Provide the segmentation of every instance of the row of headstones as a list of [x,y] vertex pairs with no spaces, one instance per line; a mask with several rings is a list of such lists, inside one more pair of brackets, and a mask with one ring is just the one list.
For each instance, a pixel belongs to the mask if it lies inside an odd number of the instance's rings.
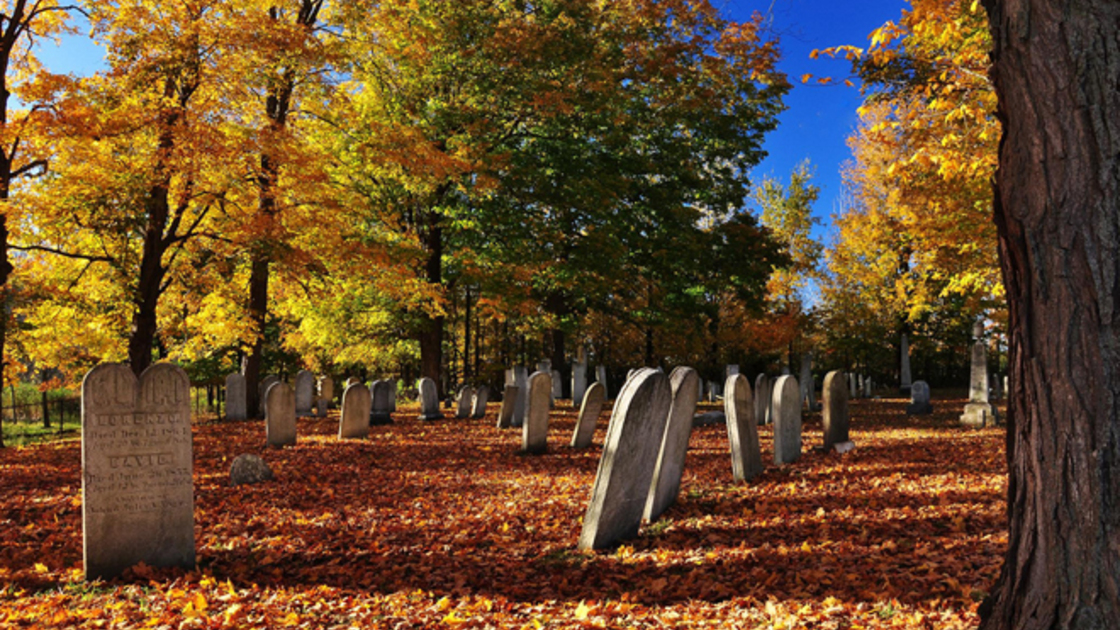
[[[293,402],[296,414],[302,416],[324,416],[334,396],[334,380],[327,375],[317,379],[310,371],[302,370],[296,376],[294,381]],[[226,416],[228,420],[240,421],[248,418],[247,391],[246,379],[242,373],[232,373],[227,376],[225,381],[226,397]],[[266,413],[267,393],[272,385],[282,382],[278,375],[269,375],[262,379],[258,387],[261,413]]]
[[[668,378],[658,370],[643,368],[633,372],[620,392],[608,426],[608,432],[579,543],[581,549],[603,548],[637,535],[642,520],[654,521],[675,501],[679,491],[696,405],[700,396],[699,377],[694,369],[680,366]],[[763,469],[755,414],[757,409],[748,379],[742,374],[731,374],[726,379],[724,403],[734,479],[742,482],[756,477]],[[784,374],[771,385],[763,374],[759,382],[767,385],[755,394],[764,398],[769,393],[774,423],[774,462],[779,465],[795,461],[801,455],[801,392],[796,378]],[[825,449],[849,442],[848,392],[843,371],[832,371],[826,376],[823,389],[823,422]]]
[[[343,393],[339,425],[339,438],[354,438],[367,436],[372,425],[388,424],[392,422],[392,413],[396,411],[396,382],[389,380],[375,380],[368,388],[356,378],[350,378]],[[277,447],[296,444],[297,435],[296,427],[297,409],[295,392],[285,383],[279,382],[271,384],[265,396],[266,443]]]

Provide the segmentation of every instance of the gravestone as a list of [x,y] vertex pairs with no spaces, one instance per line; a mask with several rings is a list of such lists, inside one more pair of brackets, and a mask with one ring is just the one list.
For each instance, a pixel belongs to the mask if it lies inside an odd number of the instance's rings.
[[925,381],[920,380],[913,383],[911,389],[911,403],[907,406],[906,413],[909,415],[927,415],[933,413],[933,408],[931,404],[931,394],[929,386]]
[[435,420],[444,418],[439,406],[438,392],[434,380],[428,377],[423,377],[418,382],[418,388],[421,405],[420,420]]
[[864,397],[865,388],[864,381],[864,376],[861,374],[857,376],[857,397]]
[[900,347],[900,394],[905,395],[909,395],[912,384],[911,367],[910,362],[908,337],[906,333],[901,334]]
[[754,415],[757,425],[770,424],[770,381],[766,374],[762,373],[756,377],[755,385],[753,394],[754,406]]
[[620,391],[613,411],[578,546],[582,550],[603,548],[637,535],[647,500],[657,456],[671,404],[671,391],[668,379],[664,374],[648,368],[642,368]]
[[385,379],[387,386],[389,409],[390,413],[395,413],[397,409],[398,383],[396,379]]
[[572,368],[571,389],[573,406],[580,406],[587,389],[587,366],[586,362],[580,361],[574,362]]
[[370,424],[375,425],[382,425],[392,423],[391,393],[395,388],[393,382],[381,380],[377,380],[369,387],[371,402],[369,420]]
[[302,370],[297,373],[294,384],[295,392],[295,407],[297,416],[310,416],[314,402],[315,377],[310,371]]
[[537,454],[544,453],[547,449],[547,436],[551,393],[552,387],[551,376],[548,372],[538,371],[529,377],[528,386],[530,391],[527,416],[523,427],[522,446],[522,452],[530,454]]
[[598,365],[596,368],[596,382],[602,383],[604,390],[603,392],[604,396],[604,400],[609,400],[611,399],[608,386],[606,369],[604,365]]
[[866,398],[871,398],[873,394],[873,387],[872,378],[868,376],[864,378],[863,385],[863,396]]
[[486,406],[488,402],[489,394],[489,387],[483,384],[474,394],[472,403],[471,418],[476,419],[480,419],[484,417],[486,413]]
[[513,427],[512,420],[516,403],[520,399],[518,386],[506,383],[504,390],[502,402],[497,423],[497,428],[502,429]]
[[521,428],[524,424],[529,399],[528,376],[527,369],[523,366],[514,366],[514,383],[517,388],[517,399],[515,402],[514,411],[512,419],[512,426],[516,428]]
[[853,372],[848,374],[849,388],[849,398],[853,399],[857,398],[856,375]]
[[328,376],[322,376],[319,380],[319,396],[326,401],[326,407],[328,407],[333,401],[335,395],[334,392],[334,381],[332,377]]
[[277,382],[272,385],[266,393],[266,441],[269,446],[279,447],[296,444],[296,426],[295,397],[291,387],[287,383]]
[[554,408],[555,406],[555,401],[563,398],[562,383],[562,376],[560,372],[554,369],[550,374],[552,380],[551,391],[551,403]]
[[259,483],[273,479],[273,473],[265,461],[255,454],[242,454],[235,458],[231,465],[230,472],[230,481],[233,486]]
[[464,419],[469,417],[471,413],[471,404],[473,400],[474,392],[473,388],[469,386],[463,386],[460,390],[457,399],[457,405],[455,417],[460,419]]
[[689,367],[681,366],[673,370],[669,377],[672,400],[651,482],[643,517],[652,522],[674,503],[679,493],[693,420],[698,401],[696,384],[700,380],[697,371]]
[[258,395],[259,407],[258,411],[261,416],[267,415],[267,400],[266,395],[269,388],[275,383],[280,382],[280,378],[276,375],[269,375],[262,379],[258,386]]
[[744,375],[738,374],[727,377],[724,389],[724,403],[734,481],[748,481],[763,471],[757,425],[754,416],[754,406],[750,384]]
[[735,364],[729,364],[725,366],[725,379],[728,377],[739,373],[739,365]]
[[246,383],[244,376],[239,373],[232,373],[227,376],[225,381],[226,397],[226,419],[233,421],[241,421],[247,419]]
[[995,416],[989,401],[987,368],[986,345],[984,341],[978,341],[973,344],[971,356],[970,398],[960,419],[961,425],[977,428],[995,425]]
[[84,376],[81,392],[82,418],[82,499],[83,561],[86,580],[113,578],[140,562],[155,567],[195,568],[190,382],[182,368],[166,363],[156,363],[145,370],[138,381],[127,365],[102,363]]
[[799,382],[800,388],[800,396],[801,404],[805,406],[810,411],[815,411],[816,405],[814,387],[814,383],[812,375],[812,353],[803,353],[801,363],[800,378]]
[[588,388],[581,404],[580,411],[570,446],[574,448],[584,448],[591,445],[599,417],[601,413],[605,397],[605,388],[602,383],[596,382]]
[[823,407],[822,416],[823,445],[826,450],[831,449],[834,444],[848,441],[850,420],[847,380],[843,371],[835,370],[826,374],[822,388]]
[[338,437],[342,439],[365,438],[370,433],[372,397],[369,389],[360,383],[349,386],[343,393]]
[[774,446],[773,459],[775,464],[783,464],[792,462],[798,459],[801,453],[801,398],[797,380],[792,376],[782,376],[775,382],[772,392],[773,422],[774,422],[773,437]]

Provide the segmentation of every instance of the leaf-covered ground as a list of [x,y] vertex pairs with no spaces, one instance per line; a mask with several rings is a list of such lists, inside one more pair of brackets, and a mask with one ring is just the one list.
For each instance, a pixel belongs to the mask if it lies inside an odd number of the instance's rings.
[[[694,430],[679,502],[636,539],[614,550],[584,554],[575,548],[597,466],[609,411],[602,418],[594,447],[577,452],[567,447],[576,413],[563,405],[553,413],[547,455],[518,456],[519,433],[494,429],[496,404],[484,420],[418,422],[415,407],[401,410],[394,425],[374,427],[367,441],[338,441],[337,418],[300,421],[298,446],[279,450],[265,448],[262,422],[198,424],[194,432],[197,571],[138,569],[122,580],[86,584],[81,578],[80,444],[76,441],[0,450],[0,628],[444,628],[710,627],[715,628],[965,628],[977,625],[976,609],[998,573],[1007,538],[1004,517],[1006,479],[1002,430],[967,431],[954,426],[964,400],[936,401],[937,415],[907,419],[902,399],[852,402],[854,452],[842,456],[814,450],[821,440],[819,414],[806,420],[802,459],[782,468],[768,463],[764,474],[747,484],[733,484],[725,427],[711,426]],[[262,485],[230,487],[227,473],[234,456],[249,452],[263,456],[278,478]],[[771,428],[761,427],[763,458],[771,458]]]

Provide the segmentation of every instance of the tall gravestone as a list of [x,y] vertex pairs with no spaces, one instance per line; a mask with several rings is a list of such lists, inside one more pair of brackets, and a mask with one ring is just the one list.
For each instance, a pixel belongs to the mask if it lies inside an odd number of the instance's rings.
[[232,373],[227,376],[225,381],[226,397],[226,419],[233,421],[241,421],[247,419],[247,408],[246,381],[244,375],[237,373]]
[[700,381],[698,373],[690,367],[680,366],[673,370],[669,377],[672,400],[650,486],[643,518],[653,521],[674,503],[679,493],[693,421],[698,401],[696,384]]
[[295,406],[297,416],[310,416],[314,402],[315,382],[315,376],[309,371],[302,370],[297,373],[294,384],[295,392]]
[[418,388],[421,405],[420,420],[436,420],[444,417],[439,407],[438,391],[434,380],[428,377],[423,377],[418,382]]
[[369,387],[371,398],[371,403],[369,421],[372,425],[382,425],[392,423],[392,415],[391,395],[395,388],[395,383],[389,381],[377,380]]
[[596,365],[596,382],[602,383],[604,390],[603,392],[605,400],[611,400],[610,396],[605,365]]
[[471,411],[471,404],[473,400],[474,392],[473,388],[469,386],[463,386],[460,390],[457,399],[456,418],[462,419],[469,418]]
[[329,376],[322,376],[319,380],[319,398],[326,400],[326,405],[328,408],[333,401],[335,395],[334,391],[335,387],[334,379]]
[[873,384],[871,376],[864,377],[863,386],[863,396],[866,398],[871,398],[873,395]]
[[575,361],[572,366],[571,391],[573,406],[581,406],[587,387],[587,363],[584,361]]
[[514,411],[512,422],[513,427],[520,428],[524,425],[525,417],[527,411],[529,398],[528,377],[527,367],[522,366],[514,366],[514,383],[517,388],[517,394],[518,398],[515,402]]
[[475,392],[473,398],[471,412],[471,418],[476,419],[480,419],[484,417],[486,413],[486,408],[489,396],[489,388],[485,385],[481,385]]
[[138,381],[127,365],[103,363],[86,374],[82,384],[82,498],[84,571],[87,580],[112,578],[140,562],[155,567],[195,568],[193,501],[193,466],[189,379],[181,367],[159,362],[146,369]]
[[602,411],[605,398],[605,388],[602,383],[595,382],[591,385],[585,393],[570,446],[574,448],[585,448],[591,445],[599,417]]
[[801,398],[797,380],[792,376],[782,376],[777,379],[772,390],[773,422],[774,420],[773,439],[774,445],[773,460],[775,464],[783,464],[795,461],[801,456]]
[[282,382],[277,382],[270,386],[266,394],[267,403],[266,408],[266,441],[269,446],[279,447],[296,443],[297,432],[296,428],[295,395],[290,386]]
[[613,411],[578,545],[580,549],[599,549],[637,535],[647,501],[655,464],[671,403],[671,388],[665,374],[643,367],[623,386]]
[[259,413],[262,417],[267,414],[267,399],[266,395],[269,388],[275,383],[280,382],[280,378],[276,375],[269,375],[262,379],[258,386]]
[[528,410],[523,429],[522,452],[532,454],[544,453],[547,449],[547,436],[551,394],[552,386],[549,372],[539,371],[531,375],[528,381],[529,395]]
[[513,427],[513,422],[514,410],[518,400],[520,399],[518,387],[515,385],[506,383],[504,390],[502,402],[497,423],[497,428],[502,429]]
[[360,383],[349,386],[343,393],[341,410],[339,438],[346,439],[368,437],[370,428],[372,400],[370,390]]
[[900,393],[903,395],[909,395],[912,384],[911,367],[909,353],[909,343],[907,333],[902,333],[900,343]]
[[906,413],[909,415],[927,415],[933,413],[933,408],[931,402],[931,394],[929,386],[925,381],[920,380],[913,382],[911,389],[911,403],[907,406]]
[[960,419],[961,424],[968,427],[979,428],[996,425],[992,406],[989,401],[987,369],[986,344],[982,341],[978,341],[972,346],[971,369],[970,398]]
[[835,370],[826,374],[822,388],[823,407],[822,416],[823,445],[826,450],[832,449],[833,445],[849,441],[849,428],[850,422],[847,380],[843,371]]
[[734,481],[748,481],[763,471],[757,425],[754,416],[754,406],[750,385],[746,377],[740,374],[735,374],[727,378],[724,389],[724,406],[732,463]]
[[755,409],[754,414],[757,425],[770,424],[770,381],[766,374],[762,373],[756,377],[753,400]]

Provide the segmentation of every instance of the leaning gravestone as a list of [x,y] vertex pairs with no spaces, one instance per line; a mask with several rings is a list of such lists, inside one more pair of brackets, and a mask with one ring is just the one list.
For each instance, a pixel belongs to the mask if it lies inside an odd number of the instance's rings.
[[376,380],[369,388],[371,403],[369,419],[370,424],[375,425],[381,425],[393,423],[391,415],[392,411],[390,399],[391,393],[395,388],[395,384],[391,382],[382,380]]
[[310,416],[314,402],[315,378],[311,372],[306,370],[301,370],[296,376],[294,385],[295,391],[295,407],[297,416]]
[[696,384],[700,381],[697,371],[689,367],[681,366],[673,370],[669,378],[672,395],[672,400],[661,443],[644,512],[644,518],[652,522],[674,503],[679,492],[693,420],[698,401]]
[[154,567],[195,568],[190,387],[188,376],[180,367],[159,362],[145,370],[138,381],[127,366],[119,364],[98,365],[85,376],[82,385],[82,481],[83,559],[86,579],[110,579],[141,562]]
[[418,386],[421,402],[421,412],[419,418],[421,420],[436,420],[444,417],[439,408],[438,392],[434,380],[428,377],[423,377],[418,381]]
[[262,416],[267,414],[267,399],[266,395],[269,388],[275,383],[280,382],[280,378],[276,375],[269,375],[262,379],[258,386],[259,406],[259,412]]
[[754,393],[755,418],[757,425],[769,424],[771,420],[770,415],[771,411],[770,406],[770,379],[763,373],[756,377]]
[[350,385],[343,393],[339,431],[339,439],[363,438],[368,436],[371,422],[371,392],[361,384]]
[[472,402],[471,419],[480,419],[484,417],[486,413],[486,406],[488,402],[489,394],[488,386],[482,385],[475,391]]
[[266,441],[269,446],[279,447],[296,444],[296,427],[295,396],[290,386],[282,382],[272,384],[266,394]]
[[457,399],[457,407],[455,417],[462,419],[469,418],[471,411],[471,404],[473,400],[474,392],[473,388],[469,386],[463,386],[460,390]]
[[664,374],[648,368],[642,368],[622,388],[613,411],[578,546],[582,550],[602,548],[637,535],[645,508],[659,448],[671,404],[671,394],[668,379]]
[[241,421],[247,419],[246,383],[244,376],[239,373],[231,373],[226,378],[225,384],[226,394],[226,419],[233,421]]
[[504,389],[502,402],[497,423],[497,428],[501,429],[510,428],[513,426],[512,422],[515,406],[520,397],[517,385],[506,384]]
[[602,383],[596,382],[591,385],[585,393],[570,446],[574,448],[585,448],[591,445],[598,420],[604,403],[605,393],[605,388]]
[[933,408],[931,404],[931,394],[929,386],[925,381],[920,380],[912,383],[911,390],[911,403],[907,406],[906,413],[909,415],[927,415],[933,413]]
[[547,449],[547,437],[551,392],[551,376],[548,372],[538,371],[529,377],[529,392],[528,412],[523,428],[522,452],[530,454],[544,453]]
[[326,408],[333,402],[334,396],[334,381],[332,377],[328,376],[324,376],[319,378],[319,397],[326,401]]
[[801,453],[801,396],[796,378],[790,375],[779,377],[773,387],[772,396],[774,428],[773,433],[774,450],[773,459],[775,464],[782,464],[792,462],[798,459]]
[[735,374],[727,377],[724,390],[724,402],[727,428],[730,445],[734,481],[748,481],[763,471],[757,425],[754,416],[754,407],[750,385],[745,375]]
[[825,450],[830,450],[836,444],[848,441],[850,420],[847,381],[844,371],[835,370],[826,374],[822,388],[823,407],[822,416],[823,445]]

